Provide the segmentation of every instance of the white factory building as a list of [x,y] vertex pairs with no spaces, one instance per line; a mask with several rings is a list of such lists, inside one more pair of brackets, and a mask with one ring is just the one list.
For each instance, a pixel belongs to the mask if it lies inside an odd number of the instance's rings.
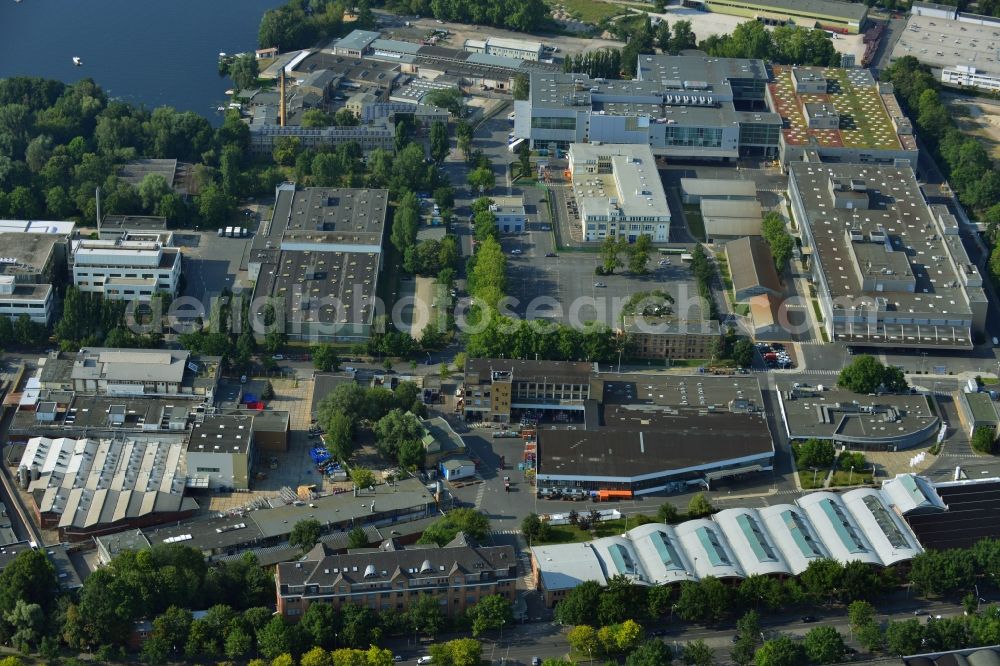
[[73,282],[81,291],[99,293],[106,298],[117,300],[148,301],[156,293],[163,292],[172,296],[176,295],[181,272],[181,254],[179,249],[167,246],[158,234],[128,234],[115,240],[79,240],[72,243],[71,268]]

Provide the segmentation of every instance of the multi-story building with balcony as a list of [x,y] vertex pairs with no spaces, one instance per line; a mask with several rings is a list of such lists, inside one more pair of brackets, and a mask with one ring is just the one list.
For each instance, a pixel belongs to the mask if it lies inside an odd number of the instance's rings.
[[584,362],[564,362],[474,358],[466,361],[463,393],[460,397],[465,418],[470,421],[510,422],[512,408],[520,410],[557,410],[582,411],[586,400],[591,397],[591,364]]

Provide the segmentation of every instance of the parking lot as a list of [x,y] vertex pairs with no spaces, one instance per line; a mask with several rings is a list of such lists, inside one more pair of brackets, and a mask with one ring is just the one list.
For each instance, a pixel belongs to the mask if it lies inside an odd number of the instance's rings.
[[183,250],[182,267],[185,283],[184,295],[197,299],[207,306],[211,298],[220,294],[223,288],[227,287],[234,291],[239,287],[249,287],[249,284],[237,283],[238,274],[249,250],[251,238],[239,238],[219,237],[215,231],[207,232],[184,231],[175,233],[175,244]]
[[[601,260],[598,252],[556,252],[552,232],[530,231],[525,234],[502,238],[502,245],[508,257],[508,292],[515,301],[511,308],[518,316],[533,319],[546,319],[556,322],[577,324],[590,321],[600,321],[612,326],[618,321],[622,306],[632,294],[660,289],[666,291],[674,297],[678,308],[698,293],[691,270],[676,257],[669,260],[669,264],[660,265],[665,259],[653,254],[649,263],[649,274],[633,275],[620,271],[610,276],[599,276],[594,273]],[[698,303],[692,303],[685,314],[689,318],[699,318],[702,312]]]

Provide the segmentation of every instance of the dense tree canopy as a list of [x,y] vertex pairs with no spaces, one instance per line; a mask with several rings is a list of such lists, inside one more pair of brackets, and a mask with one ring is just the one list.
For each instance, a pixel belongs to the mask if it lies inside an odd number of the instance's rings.
[[857,393],[872,393],[882,390],[889,392],[901,392],[909,388],[901,370],[894,366],[885,366],[874,357],[869,355],[859,355],[854,358],[850,364],[843,368],[838,378],[838,385]]

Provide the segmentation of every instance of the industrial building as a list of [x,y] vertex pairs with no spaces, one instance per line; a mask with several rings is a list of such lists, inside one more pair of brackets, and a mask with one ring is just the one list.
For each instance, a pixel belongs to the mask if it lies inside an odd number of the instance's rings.
[[216,490],[222,489],[242,491],[250,489],[250,474],[255,461],[254,432],[254,417],[251,413],[207,415],[194,423],[186,450],[187,487]]
[[140,435],[111,439],[86,438],[82,439],[37,437],[28,441],[19,465],[19,481],[34,498],[37,519],[43,528],[58,528],[61,539],[76,541],[97,535],[188,518],[198,509],[197,502],[184,496],[185,478],[181,470],[184,449],[183,436],[158,435],[146,437]]
[[531,72],[529,100],[515,102],[515,136],[529,140],[533,149],[547,150],[552,155],[576,143],[645,144],[656,155],[683,159],[734,160],[741,155],[777,156],[782,119],[765,107],[765,89],[768,73],[763,61],[687,56],[639,55],[636,79],[631,81],[592,79],[583,74]]
[[105,215],[98,229],[98,240],[117,240],[128,235],[137,234],[143,235],[150,234],[159,237],[168,246],[173,245],[173,234],[168,231],[168,222],[165,217],[140,215]]
[[854,449],[879,450],[899,450],[923,444],[937,435],[942,426],[930,396],[918,393],[906,394],[861,395],[829,385],[807,386],[797,383],[779,383],[776,391],[779,407],[786,432],[790,441],[814,439],[833,441],[836,445]]
[[955,402],[958,408],[958,413],[964,429],[970,438],[978,428],[990,429],[995,438],[1000,430],[1000,414],[995,403],[989,393],[983,392],[970,392],[964,391],[958,393],[958,397]]
[[274,498],[269,506],[232,515],[223,515],[201,520],[142,530],[142,539],[151,544],[182,543],[199,551],[211,561],[238,555],[248,550],[263,551],[270,549],[281,550],[289,560],[299,557],[301,553],[297,548],[288,552],[287,539],[296,523],[304,519],[316,519],[324,529],[320,542],[342,542],[353,527],[361,527],[366,530],[378,528],[385,539],[397,531],[406,531],[405,525],[440,515],[435,496],[416,479],[406,478],[389,485],[376,485],[374,489],[316,497],[305,501]]
[[641,235],[649,236],[653,242],[665,243],[669,241],[671,214],[651,150],[648,146],[640,144],[611,145],[580,143],[574,143],[569,146],[568,164],[584,241],[599,242],[609,237],[626,238],[631,244]]
[[760,236],[762,232],[762,225],[763,213],[761,205],[756,198],[728,200],[710,197],[700,197],[699,210],[705,231],[706,237],[710,242],[717,242],[727,238],[743,238],[747,236]]
[[256,155],[271,155],[276,141],[283,137],[298,138],[303,149],[342,145],[348,143],[356,143],[365,154],[377,149],[395,152],[395,126],[386,119],[380,119],[366,125],[346,126],[335,126],[316,128],[288,125],[282,126],[264,121],[250,124],[250,150]]
[[[594,375],[590,383],[594,398],[585,401],[571,428],[560,424],[541,424],[537,430],[536,480],[539,495],[582,495],[599,500],[693,487],[709,487],[714,480],[772,470],[775,449],[764,413],[760,388],[755,378],[743,376],[659,376],[620,374]],[[678,442],[699,442],[697,447],[678,446]],[[550,404],[549,409],[563,407]]]
[[84,347],[74,354],[54,353],[39,359],[38,389],[71,390],[81,394],[95,394],[139,397],[166,396],[179,398],[202,399],[211,403],[221,370],[219,357],[193,357],[185,350],[131,349]]
[[495,56],[527,61],[540,61],[544,53],[544,48],[542,44],[536,41],[496,37],[490,36],[484,40],[474,39],[466,39],[463,48],[471,53],[480,53]]
[[449,616],[460,616],[485,596],[498,595],[513,603],[515,596],[515,584],[518,577],[517,559],[512,546],[481,546],[460,533],[453,541],[442,547],[401,547],[390,539],[376,548],[352,550],[344,554],[328,555],[322,545],[314,548],[302,561],[279,564],[276,570],[277,612],[287,618],[298,619],[312,603],[327,603],[337,608],[349,603],[364,606],[374,611],[401,613],[427,594],[439,600],[442,611]]
[[0,244],[3,254],[0,258],[0,316],[15,320],[26,314],[34,323],[48,325],[56,305],[56,295],[53,284],[65,269],[68,251],[68,239],[73,232],[74,222],[55,222],[2,220],[0,224]]
[[705,178],[680,178],[682,203],[690,205],[698,205],[705,199],[731,200],[744,201],[755,200],[757,192],[755,182],[750,180],[711,179]]
[[73,284],[83,292],[97,293],[108,299],[147,302],[156,294],[176,295],[181,274],[181,251],[165,243],[158,234],[141,234],[129,232],[114,240],[74,240],[71,245],[70,268]]
[[368,338],[375,314],[374,303],[378,277],[382,269],[382,256],[389,191],[376,189],[316,188],[296,189],[294,183],[278,185],[272,217],[254,239],[248,264],[250,279],[255,281],[254,299],[262,309],[269,297],[289,338],[303,340],[358,340]]
[[845,34],[858,34],[867,23],[868,8],[865,4],[832,0],[687,0],[693,5],[702,7],[712,12],[746,17],[761,21],[768,25],[783,25],[788,24],[810,29],[815,28]]
[[710,576],[721,579],[737,580],[756,575],[788,576],[801,574],[814,561],[831,557],[840,562],[860,561],[876,566],[891,566],[911,559],[924,551],[924,546],[904,518],[916,513],[946,520],[950,510],[928,480],[910,475],[900,475],[883,483],[881,489],[861,488],[838,494],[826,491],[805,494],[793,503],[772,505],[764,508],[734,508],[721,511],[710,517],[685,521],[676,525],[652,523],[636,527],[622,534],[582,543],[536,546],[530,549],[535,581],[546,605],[552,607],[570,590],[584,582],[593,580],[605,586],[610,578],[620,575],[641,586],[666,585],[698,580]]
[[783,120],[784,126],[780,133],[780,159],[783,164],[802,160],[808,154],[814,158],[839,162],[896,164],[906,160],[915,167],[918,159],[918,149],[910,120],[902,113],[890,89],[883,88],[867,69],[855,69],[775,66],[772,80],[767,86],[767,103]]
[[993,92],[1000,91],[1000,19],[961,12],[956,7],[914,2],[901,35],[891,52],[891,61],[910,55],[928,66],[944,85],[957,87],[974,87]]
[[911,168],[848,164],[792,163],[789,170],[789,195],[792,211],[802,232],[803,244],[811,250],[811,271],[828,339],[858,346],[929,349],[971,349],[973,333],[984,331],[987,304],[980,273],[963,248],[956,219],[944,206],[927,204]]

